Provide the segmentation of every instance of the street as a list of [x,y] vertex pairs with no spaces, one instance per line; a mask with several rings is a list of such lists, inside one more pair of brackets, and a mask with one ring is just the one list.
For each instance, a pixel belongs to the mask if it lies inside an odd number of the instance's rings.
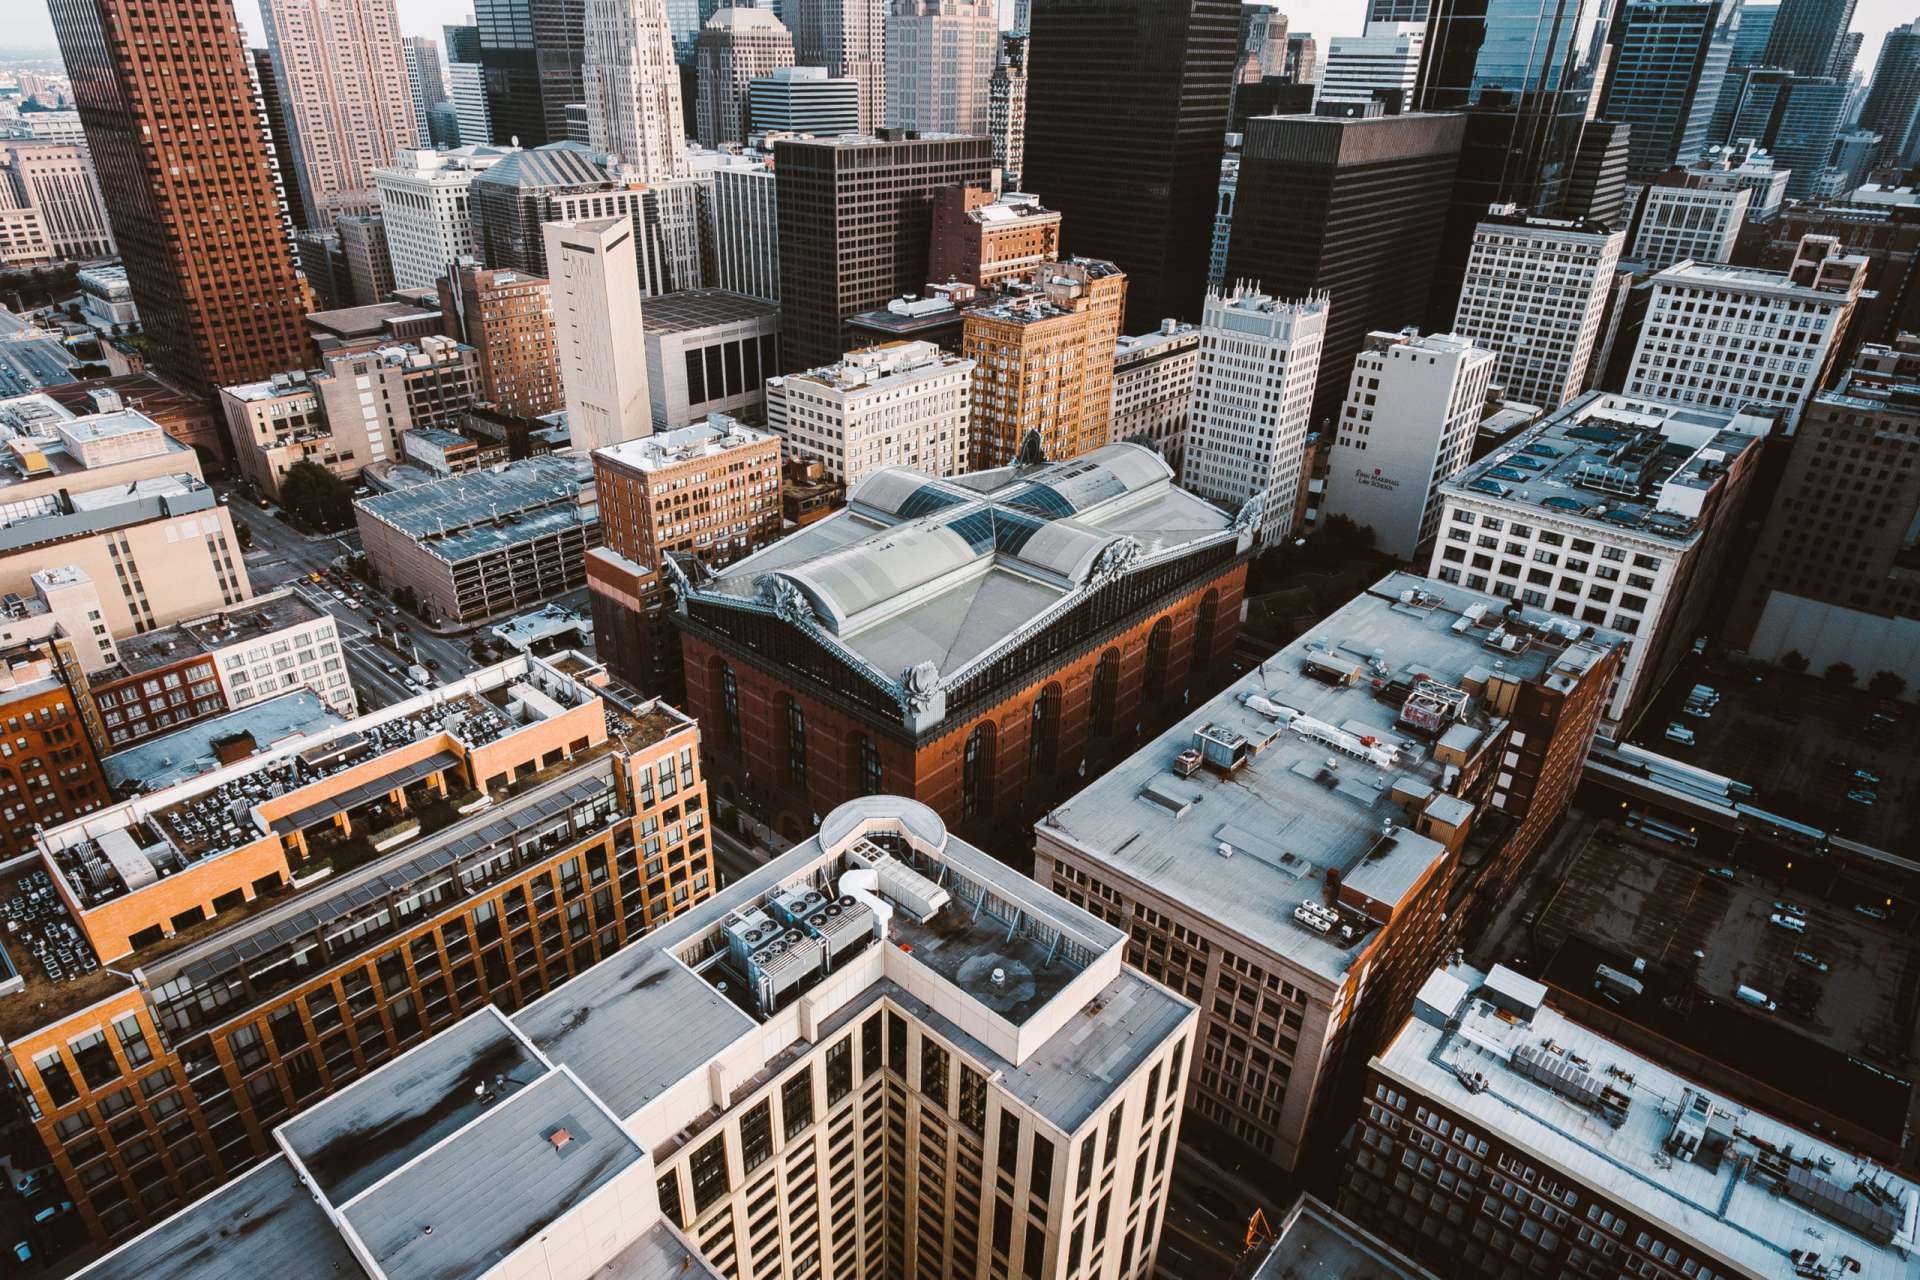
[[1185,1134],[1176,1150],[1155,1274],[1163,1280],[1217,1280],[1232,1275],[1245,1253],[1248,1226],[1256,1209],[1264,1210],[1268,1223],[1276,1221],[1282,1206],[1278,1199],[1262,1193],[1245,1179],[1205,1157],[1192,1137]]

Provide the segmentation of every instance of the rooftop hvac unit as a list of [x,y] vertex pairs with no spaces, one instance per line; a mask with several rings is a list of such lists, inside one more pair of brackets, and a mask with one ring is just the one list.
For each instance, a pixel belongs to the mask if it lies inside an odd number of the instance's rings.
[[952,897],[947,890],[871,842],[863,840],[848,852],[849,861],[853,866],[870,868],[877,874],[877,891],[919,922],[929,919],[949,903]]
[[828,901],[821,892],[809,886],[802,885],[791,887],[774,896],[767,904],[774,918],[789,927],[797,926],[803,919],[819,911]]
[[837,963],[840,957],[874,934],[872,913],[867,907],[848,895],[825,903],[804,921],[805,931],[821,941],[829,965]]
[[1538,1045],[1524,1044],[1514,1050],[1512,1065],[1516,1071],[1577,1105],[1598,1113],[1613,1128],[1619,1128],[1624,1124],[1630,1104],[1628,1096],[1606,1084],[1583,1066],[1576,1065],[1563,1055],[1549,1053]]
[[760,1001],[763,1013],[771,1013],[780,1000],[820,973],[824,960],[821,940],[808,936],[797,928],[780,931],[776,938],[750,955],[747,964],[748,976]]
[[758,907],[751,907],[728,916],[722,927],[728,939],[730,955],[740,968],[747,969],[751,955],[779,937],[783,928]]
[[1293,915],[1297,922],[1318,933],[1325,934],[1330,933],[1340,918],[1336,911],[1320,903],[1309,901],[1300,904],[1294,908]]

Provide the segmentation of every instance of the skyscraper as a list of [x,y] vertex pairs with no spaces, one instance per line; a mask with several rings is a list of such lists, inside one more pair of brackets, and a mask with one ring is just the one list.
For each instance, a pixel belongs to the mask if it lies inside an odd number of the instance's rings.
[[886,80],[886,122],[892,126],[925,132],[986,133],[989,127],[989,84],[998,59],[999,35],[995,0],[892,0],[885,28]]
[[1424,41],[1424,27],[1419,24],[1374,24],[1365,34],[1332,37],[1323,71],[1320,97],[1324,100],[1379,100],[1388,114],[1396,114],[1407,109],[1413,98]]
[[1885,38],[1860,117],[1860,126],[1881,136],[1879,155],[1881,163],[1909,166],[1920,153],[1920,20],[1892,29]]
[[[567,108],[583,102],[585,45],[584,26],[585,0],[533,0],[535,63],[539,80],[539,93],[544,122],[543,142],[559,141],[569,138]],[[523,138],[521,145],[534,145]]]
[[848,77],[857,81],[860,91],[858,128],[865,133],[879,128],[886,119],[886,78],[885,21],[886,0],[785,0],[782,16],[794,33],[796,65],[825,67],[830,77]]
[[375,208],[372,171],[391,162],[397,149],[422,145],[394,0],[263,0],[261,10],[289,132],[292,160],[299,173],[309,226],[326,225],[336,214],[366,212]]
[[1394,330],[1420,322],[1428,310],[1439,259],[1441,224],[1435,213],[1450,196],[1466,123],[1458,114],[1415,113],[1390,117],[1352,118],[1284,116],[1252,119],[1242,151],[1224,280],[1244,280],[1277,297],[1305,297],[1328,291],[1335,301],[1327,320],[1311,420],[1316,427],[1334,420],[1346,391],[1353,362],[1371,330]]
[[288,124],[270,51],[263,47],[248,50],[255,87],[260,95],[261,123],[269,167],[283,200],[285,215],[292,228],[306,229],[306,207],[300,184],[298,169],[293,163],[288,138]]
[[1731,138],[1752,141],[1772,153],[1776,161],[1790,172],[1786,193],[1789,199],[1804,200],[1819,196],[1841,125],[1848,93],[1847,85],[1829,76],[1803,76],[1777,68],[1759,67],[1745,72],[1731,126]]
[[1473,229],[1491,204],[1512,202],[1545,214],[1559,211],[1564,199],[1605,51],[1605,4],[1600,0],[1515,0],[1497,5],[1481,0],[1434,0],[1416,103],[1423,110],[1461,110],[1469,113],[1459,174],[1443,247],[1443,281],[1436,295],[1436,327],[1444,323],[1445,299],[1451,297],[1471,246]]
[[1715,102],[1709,127],[1709,144],[1727,143],[1739,92],[1737,87],[1748,68],[1763,65],[1774,22],[1779,12],[1779,4],[1753,5],[1742,5],[1739,24],[1733,39],[1728,68]]
[[1230,0],[1034,0],[1029,67],[1028,118],[1023,185],[1063,214],[1067,250],[1112,260],[1129,276],[1127,332],[1144,331],[1166,317],[1198,319],[1207,280],[1213,219],[1238,33],[1238,6]]
[[574,452],[581,454],[652,433],[634,227],[629,217],[570,223],[552,222],[544,225],[556,346]]
[[707,22],[699,37],[696,137],[702,147],[716,147],[723,143],[745,141],[749,127],[749,84],[755,78],[794,64],[792,36],[769,9],[727,7],[719,10]]
[[1846,40],[1857,0],[1782,0],[1770,30],[1768,43],[1762,61],[1764,65],[1780,67],[1806,77],[1834,76],[1843,80],[1851,71],[1852,56],[1859,46]]
[[1631,125],[1628,180],[1640,185],[1675,165],[1690,164],[1705,148],[1719,89],[1725,79],[1740,18],[1739,0],[1626,0],[1615,23],[1613,52],[1600,110],[1607,119]]
[[687,167],[679,75],[663,0],[587,0],[584,93],[589,115],[590,145],[632,167],[648,183],[683,176]]
[[427,37],[409,36],[404,38],[403,48],[418,130],[424,144],[430,137],[430,112],[433,107],[448,100],[447,88],[441,65],[439,43]]
[[1002,37],[1000,58],[989,79],[988,94],[989,133],[993,140],[993,163],[1002,170],[1004,182],[1009,189],[1019,189],[1023,182],[1026,115],[1028,37],[1022,34],[1008,34]]
[[[311,305],[306,285],[295,271],[252,92],[247,54],[231,4],[194,0],[54,0],[50,8],[112,227],[146,331],[149,361],[157,370],[209,398],[219,386],[260,378],[306,363],[304,315]],[[180,92],[189,83],[205,87],[203,92]]]

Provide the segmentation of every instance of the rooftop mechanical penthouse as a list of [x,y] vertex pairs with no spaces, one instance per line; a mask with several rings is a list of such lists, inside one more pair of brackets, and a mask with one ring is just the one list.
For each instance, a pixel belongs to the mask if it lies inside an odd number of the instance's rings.
[[705,801],[695,724],[662,704],[632,699],[577,653],[548,661],[519,657],[372,715],[329,727],[39,834],[37,857],[0,873],[11,991],[0,995],[0,1038],[26,1104],[71,1198],[96,1234],[116,1239],[259,1160],[271,1148],[270,1127],[485,1004],[518,1008],[711,892]]
[[82,1274],[205,1280],[209,1257],[233,1277],[305,1256],[325,1274],[387,1280],[515,1275],[636,1280],[670,1276],[885,1278],[1027,1276],[1058,1280],[1129,1280],[1152,1273],[1196,1012],[1192,1004],[1122,966],[1123,934],[952,836],[924,804],[877,795],[836,808],[811,839],[508,1019],[487,1008],[275,1130],[276,1156]]

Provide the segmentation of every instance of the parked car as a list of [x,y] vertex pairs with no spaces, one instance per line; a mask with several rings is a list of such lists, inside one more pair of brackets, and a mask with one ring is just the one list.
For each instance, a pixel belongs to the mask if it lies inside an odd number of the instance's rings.
[[1807,928],[1806,920],[1795,917],[1776,913],[1770,914],[1769,923],[1793,933],[1804,934]]
[[1737,881],[1737,873],[1735,868],[1727,866],[1711,868],[1708,874],[1727,881]]
[[1848,790],[1845,797],[1850,801],[1865,807],[1873,807],[1877,802],[1877,793],[1870,789],[1857,787]]
[[1862,783],[1876,785],[1882,782],[1882,777],[1868,768],[1855,769],[1852,775],[1854,780]]
[[1672,722],[1667,728],[1663,736],[1668,740],[1683,746],[1693,746],[1696,741],[1696,736],[1692,730],[1677,722]]
[[1882,908],[1859,903],[1853,910],[1867,918],[1879,921],[1885,921],[1888,917],[1887,911]]
[[1801,919],[1805,919],[1807,915],[1806,909],[1801,905],[1790,902],[1775,900],[1772,905],[1774,910]]
[[1830,965],[1813,954],[1806,951],[1796,951],[1793,958],[1799,963],[1815,970],[1820,973],[1827,973],[1830,969]]

